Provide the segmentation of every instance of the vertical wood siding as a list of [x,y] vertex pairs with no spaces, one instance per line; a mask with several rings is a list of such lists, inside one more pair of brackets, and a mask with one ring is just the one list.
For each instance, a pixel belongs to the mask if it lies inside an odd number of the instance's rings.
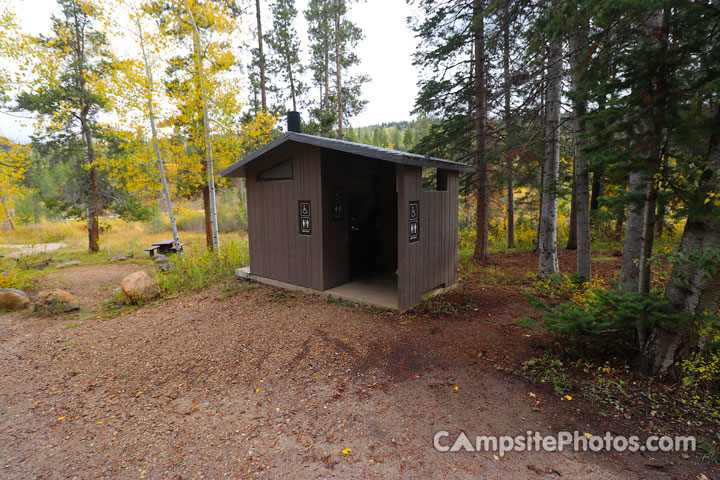
[[[439,286],[450,286],[457,282],[457,233],[458,195],[458,172],[438,170],[438,185],[446,186],[446,191],[426,191],[422,189],[422,168],[410,166],[398,166],[397,171],[398,211],[398,308],[409,308],[418,302],[424,293]],[[408,231],[409,201],[419,201],[420,214],[419,223],[419,241],[409,244]]]
[[[323,224],[321,186],[321,166],[320,149],[312,146],[287,144],[273,152],[269,157],[247,168],[247,187],[250,270],[252,274],[319,290],[323,289],[323,255],[322,240]],[[293,180],[257,181],[257,174],[289,158],[293,158]],[[312,236],[299,235],[298,203],[301,199],[311,201]]]

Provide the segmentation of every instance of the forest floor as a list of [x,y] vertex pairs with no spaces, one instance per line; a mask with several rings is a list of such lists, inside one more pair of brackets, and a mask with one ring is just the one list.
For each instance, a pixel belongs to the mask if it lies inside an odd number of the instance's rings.
[[[558,341],[539,329],[528,330],[517,324],[521,317],[539,318],[521,292],[532,286],[527,272],[535,270],[535,253],[494,254],[487,265],[463,264],[459,289],[406,313],[380,311],[310,295],[239,282],[113,312],[106,307],[126,269],[152,268],[146,265],[115,264],[74,267],[39,278],[36,288],[64,285],[76,294],[83,290],[97,292],[83,298],[83,312],[61,317],[42,317],[30,312],[0,314],[0,477],[11,479],[42,478],[238,478],[245,477],[331,478],[719,478],[720,469],[706,453],[511,452],[496,458],[492,452],[439,452],[432,446],[435,432],[449,431],[451,440],[462,430],[472,439],[477,435],[524,435],[528,430],[549,434],[568,430],[601,435],[695,434],[711,442],[716,426],[677,416],[662,417],[653,409],[667,388],[617,366],[564,361],[554,371],[571,379],[561,395],[550,383],[532,383],[527,376],[527,362],[558,346]],[[619,269],[619,257],[599,257],[593,266],[600,277],[611,280]],[[593,389],[598,371],[608,372],[623,391]],[[562,251],[562,271],[573,271],[574,253]]]

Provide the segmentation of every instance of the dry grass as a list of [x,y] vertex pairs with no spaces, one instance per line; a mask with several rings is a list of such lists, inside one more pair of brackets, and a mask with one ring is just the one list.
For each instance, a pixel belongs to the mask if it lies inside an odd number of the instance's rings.
[[[68,246],[48,253],[40,253],[23,257],[20,262],[8,257],[0,259],[0,287],[25,288],[38,278],[54,270],[37,266],[50,259],[55,263],[79,260],[83,265],[104,264],[117,254],[132,254],[137,260],[150,261],[148,254],[144,249],[161,240],[173,239],[170,229],[162,229],[158,232],[157,223],[153,225],[141,222],[128,222],[117,219],[101,219],[100,253],[89,253],[86,223],[82,221],[45,222],[0,232],[0,257],[16,250],[11,248],[2,248],[2,245],[32,245],[61,242]],[[178,275],[169,275],[164,290],[183,289],[196,289],[211,283],[223,280],[236,268],[247,264],[248,250],[247,234],[241,231],[220,234],[220,255],[206,253],[206,243],[205,232],[191,231],[180,231],[180,240],[184,243],[185,261],[180,273],[188,278],[177,279]]]
[[[55,242],[61,242],[67,244],[68,250],[83,251],[87,249],[88,243],[86,225],[85,221],[62,221],[58,222],[45,222],[34,225],[26,226],[0,232],[0,244],[35,244]],[[128,222],[118,219],[101,219],[100,252],[109,254],[122,253],[131,253],[137,256],[146,254],[143,250],[155,242],[172,238],[172,233],[168,230],[157,233],[152,233],[145,222]],[[179,235],[187,250],[200,249],[205,246],[205,232],[183,231]],[[247,235],[243,232],[220,233],[221,245],[234,242],[247,243]]]

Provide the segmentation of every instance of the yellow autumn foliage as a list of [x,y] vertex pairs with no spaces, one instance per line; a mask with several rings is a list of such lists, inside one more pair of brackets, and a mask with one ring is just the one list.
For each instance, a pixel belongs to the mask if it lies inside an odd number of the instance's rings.
[[22,188],[21,183],[29,166],[29,162],[30,150],[28,146],[21,145],[4,138],[0,137],[0,201],[2,208],[0,215],[3,219],[12,222],[13,218],[13,203],[16,198],[22,196]]

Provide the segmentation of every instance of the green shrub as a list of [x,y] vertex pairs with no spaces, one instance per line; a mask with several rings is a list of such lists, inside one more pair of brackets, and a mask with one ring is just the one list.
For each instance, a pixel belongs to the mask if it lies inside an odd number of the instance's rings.
[[126,221],[133,221],[137,220],[147,222],[157,214],[158,210],[157,205],[147,206],[141,203],[137,198],[131,196],[121,202],[116,203],[111,206],[111,210],[115,213],[122,219]]
[[581,301],[576,300],[553,307],[525,292],[527,300],[538,310],[545,311],[543,322],[538,325],[535,321],[527,318],[521,320],[520,325],[528,327],[539,326],[550,332],[560,333],[566,336],[572,347],[577,347],[590,341],[597,349],[602,349],[618,339],[622,339],[634,342],[637,328],[651,328],[659,324],[666,325],[682,322],[688,322],[692,319],[686,314],[666,314],[667,303],[657,291],[648,295],[635,292],[628,292],[599,288],[588,292],[583,296]]
[[524,377],[535,383],[550,383],[557,394],[564,395],[571,387],[571,383],[569,378],[565,371],[563,363],[560,359],[554,356],[550,352],[546,352],[542,357],[538,357],[525,361],[520,369],[515,371],[515,373]]
[[248,246],[246,242],[232,242],[226,245],[221,245],[220,254],[203,249],[194,248],[185,251],[182,257],[178,256],[172,258],[172,264],[174,269],[168,272],[158,272],[157,279],[162,295],[170,295],[175,292],[199,290],[215,283],[225,283],[234,281],[234,270],[248,264]]

